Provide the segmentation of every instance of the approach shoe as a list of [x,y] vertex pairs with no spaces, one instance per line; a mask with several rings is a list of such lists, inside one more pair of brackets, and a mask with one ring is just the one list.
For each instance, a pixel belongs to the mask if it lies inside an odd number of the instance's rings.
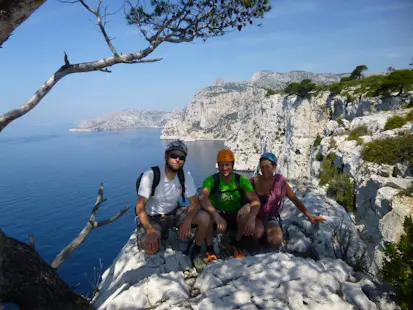
[[202,258],[201,254],[199,253],[198,253],[194,255],[191,255],[191,260],[193,265],[198,272],[203,270],[205,268],[206,264]]
[[236,258],[244,258],[245,256],[245,254],[241,248],[239,244],[239,242],[235,242],[231,244],[233,251],[233,256]]
[[208,263],[213,260],[218,260],[217,254],[214,252],[206,252],[206,258],[204,259],[205,263]]

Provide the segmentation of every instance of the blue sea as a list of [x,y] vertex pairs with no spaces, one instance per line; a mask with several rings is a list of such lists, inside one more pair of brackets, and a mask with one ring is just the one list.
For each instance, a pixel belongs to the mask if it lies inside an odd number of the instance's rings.
[[[115,222],[93,230],[79,247],[57,271],[70,286],[78,285],[76,292],[90,295],[92,288],[85,275],[93,279],[93,268],[98,266],[101,258],[104,270],[109,267],[134,230],[134,209],[136,202],[135,182],[140,173],[150,167],[164,163],[164,149],[168,141],[159,140],[161,129],[145,129],[105,132],[68,132],[68,126],[26,127],[12,123],[0,135],[0,227],[7,235],[28,244],[30,234],[34,234],[36,251],[49,263],[69,243],[76,237],[86,224],[97,197],[97,193],[100,183],[104,183],[104,197],[108,199],[100,207],[96,220],[103,220],[113,215],[126,206],[130,207],[129,211]],[[188,142],[189,155],[184,168],[192,172],[197,186],[201,185],[206,176],[215,172],[215,161],[217,152],[223,145],[222,141]]]

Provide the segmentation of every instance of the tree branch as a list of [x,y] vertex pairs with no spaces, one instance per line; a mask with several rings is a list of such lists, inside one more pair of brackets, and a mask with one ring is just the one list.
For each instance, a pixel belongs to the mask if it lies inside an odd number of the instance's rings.
[[152,59],[143,59],[148,55],[161,43],[159,42],[154,42],[146,49],[136,53],[132,53],[109,57],[102,59],[90,62],[67,65],[63,66],[52,75],[39,89],[28,101],[21,106],[8,112],[5,114],[0,116],[0,132],[9,124],[16,119],[24,115],[38,105],[40,102],[48,93],[57,82],[67,75],[75,73],[79,73],[95,71],[100,71],[105,68],[122,63],[135,63],[156,62],[162,60],[162,58]]
[[68,257],[72,254],[94,228],[102,226],[109,223],[113,222],[128,211],[129,207],[126,207],[122,210],[112,217],[108,219],[101,222],[95,222],[96,215],[101,204],[107,200],[103,198],[103,182],[98,191],[97,199],[93,208],[89,219],[87,224],[75,239],[61,251],[51,263],[51,267],[57,269],[60,265],[64,263]]
[[103,221],[96,222],[95,220],[94,225],[93,223],[94,228],[100,227],[107,224],[114,222],[116,220],[129,210],[129,208],[127,205],[126,207],[110,218]]

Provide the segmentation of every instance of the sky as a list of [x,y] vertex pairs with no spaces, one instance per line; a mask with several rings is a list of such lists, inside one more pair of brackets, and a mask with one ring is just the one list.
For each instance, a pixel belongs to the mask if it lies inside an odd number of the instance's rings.
[[[151,109],[167,111],[187,106],[200,89],[214,84],[217,77],[228,81],[249,80],[258,70],[271,70],[279,72],[302,70],[320,73],[336,73],[351,72],[357,65],[366,64],[370,73],[385,71],[387,67],[406,68],[413,60],[413,0],[271,0],[272,9],[260,22],[261,28],[253,25],[240,32],[236,31],[221,37],[179,44],[164,43],[150,56],[164,58],[159,62],[155,63],[112,66],[112,73],[97,72],[70,74],[57,83],[36,108],[10,125],[45,126],[59,124],[70,124],[125,109]],[[48,0],[33,15],[18,28],[0,50],[0,115],[25,103],[38,89],[63,63],[64,50],[72,63],[86,62],[110,56],[110,51],[97,27],[92,23],[94,16],[79,4],[62,3],[55,0]],[[110,16],[107,31],[118,51],[123,53],[134,52],[147,47],[136,26],[127,25],[122,9],[118,14]],[[105,0],[109,12],[121,8],[122,0]],[[88,5],[95,6],[96,2],[89,0]]]

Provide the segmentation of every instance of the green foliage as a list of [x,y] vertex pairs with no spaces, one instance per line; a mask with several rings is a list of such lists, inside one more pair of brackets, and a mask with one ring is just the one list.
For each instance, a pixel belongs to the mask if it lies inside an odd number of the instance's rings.
[[266,97],[268,97],[272,95],[279,94],[283,93],[280,91],[276,91],[269,89],[267,89],[267,92]]
[[[352,91],[354,96],[365,94],[367,97],[388,96],[392,92],[398,91],[400,94],[405,91],[413,87],[413,70],[394,70],[388,75],[373,75],[365,78],[361,78],[362,71],[359,65],[353,72],[351,78],[342,78],[339,83],[334,83],[329,86],[329,90],[333,96],[342,93],[342,91],[351,87],[358,87]],[[342,95],[347,97],[347,102],[352,102],[356,99],[346,91]]]
[[365,126],[360,126],[350,131],[349,135],[348,140],[355,140],[359,142],[361,136],[370,135],[370,133],[367,127]]
[[409,187],[406,189],[401,190],[398,194],[404,196],[402,195],[406,196],[410,196],[413,197],[413,181],[412,181]]
[[350,80],[356,80],[356,79],[360,80],[363,72],[369,69],[368,68],[366,65],[359,65],[354,69],[350,75]]
[[404,109],[413,108],[413,99],[410,99],[409,103],[405,104],[403,107]]
[[333,164],[336,156],[334,152],[330,152],[326,157],[322,163],[319,176],[321,185],[328,184],[327,195],[333,198],[349,212],[353,212],[355,206],[354,201],[355,193],[355,189],[354,182],[346,175],[340,172]]
[[351,81],[351,78],[349,77],[344,77],[340,79],[340,83],[345,82]]
[[317,153],[316,156],[316,160],[320,161],[320,163],[323,159],[323,155],[321,153]]
[[413,122],[413,110],[409,112],[405,117],[406,122]]
[[341,126],[342,124],[342,118],[337,118],[336,120],[339,125]]
[[315,140],[313,146],[314,144],[314,148],[318,147],[320,144],[323,138],[319,135],[318,134]]
[[158,40],[171,43],[189,42],[196,38],[201,38],[205,40],[210,37],[221,36],[232,29],[237,29],[240,31],[248,25],[261,18],[270,10],[269,0],[256,1],[252,0],[222,1],[200,1],[184,0],[176,1],[152,0],[148,3],[142,2],[132,6],[126,17],[128,24],[133,25],[138,25],[145,39],[151,42]]
[[379,139],[372,141],[364,145],[362,152],[362,156],[365,161],[374,162],[380,164],[386,164],[393,165],[407,161],[413,164],[413,134],[407,134],[405,135],[391,138]]
[[385,130],[389,130],[402,127],[405,123],[406,125],[406,119],[403,117],[396,115],[391,117],[386,121],[386,123],[384,129]]
[[413,71],[408,69],[404,69],[406,70],[396,70],[390,73],[388,77],[388,81],[389,81],[388,85],[394,90],[397,89],[399,90],[399,94],[402,94],[405,89],[410,86],[413,85]]
[[329,143],[329,147],[327,148],[332,149],[337,147],[337,146],[336,142],[334,138],[331,138],[330,142]]
[[336,95],[340,93],[345,86],[345,84],[343,83],[334,83],[330,85],[330,91],[332,95]]
[[312,83],[310,79],[305,79],[298,83],[294,82],[289,84],[284,90],[284,92],[290,95],[294,94],[302,98],[307,97],[309,97],[311,91],[315,90],[317,84],[313,83]]
[[355,97],[354,97],[347,93],[346,98],[347,102],[350,103],[354,102],[355,101]]
[[385,246],[384,252],[386,259],[384,262],[381,272],[382,279],[396,289],[397,302],[403,310],[413,309],[413,229],[413,221],[412,217],[405,217],[404,223],[403,225],[405,234],[401,236],[401,238],[398,244],[390,243],[386,243]]

